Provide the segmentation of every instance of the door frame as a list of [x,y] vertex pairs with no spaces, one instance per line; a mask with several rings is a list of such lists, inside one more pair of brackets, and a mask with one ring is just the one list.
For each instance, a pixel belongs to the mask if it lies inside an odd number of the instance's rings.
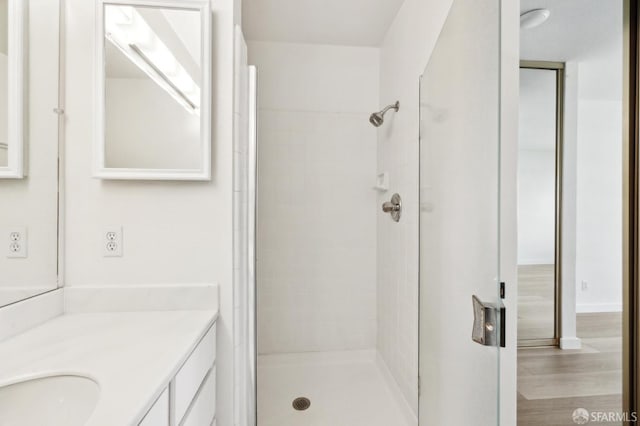
[[624,11],[623,16],[623,156],[623,289],[623,351],[622,355],[623,381],[623,412],[637,414],[640,406],[640,395],[639,391],[640,373],[638,356],[640,352],[640,300],[639,281],[640,251],[639,242],[640,238],[639,197],[640,182],[639,133],[638,129],[640,108],[638,92],[639,78],[638,48],[639,32],[639,9],[638,0],[623,0]]
[[565,62],[521,60],[519,69],[529,69],[548,70],[556,72],[556,124],[555,147],[555,194],[554,265],[554,336],[550,338],[518,339],[517,346],[522,347],[559,346],[562,327],[561,321],[562,315],[562,236],[563,211],[562,209],[563,197],[564,125],[565,89]]

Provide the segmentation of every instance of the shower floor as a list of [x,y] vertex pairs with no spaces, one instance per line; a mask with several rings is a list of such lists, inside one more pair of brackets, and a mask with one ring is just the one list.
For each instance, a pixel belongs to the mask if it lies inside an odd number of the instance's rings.
[[[410,426],[403,413],[400,403],[388,385],[384,375],[375,362],[375,351],[356,351],[352,352],[338,352],[262,355],[258,357],[258,426]],[[310,398],[311,406],[305,411],[293,410],[292,403],[296,397]]]

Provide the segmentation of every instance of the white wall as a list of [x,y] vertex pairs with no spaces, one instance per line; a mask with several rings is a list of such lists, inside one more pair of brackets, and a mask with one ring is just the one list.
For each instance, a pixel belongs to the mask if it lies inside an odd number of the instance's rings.
[[577,137],[578,105],[578,79],[577,64],[573,62],[565,62],[565,68],[563,126],[563,152],[562,165],[563,169],[562,182],[562,215],[561,220],[562,226],[561,233],[562,245],[560,254],[562,261],[561,277],[562,294],[560,344],[561,349],[579,349],[581,344],[577,336],[576,298],[576,220],[577,210],[576,206],[577,168],[577,156],[578,142]]
[[379,49],[366,48],[258,42],[249,42],[249,62],[258,68],[259,131],[258,140],[258,213],[257,247],[258,349],[260,353],[370,349],[375,348],[376,312],[376,195],[372,188],[375,182],[376,131],[368,122],[368,115],[378,107]]
[[[219,0],[213,3],[212,35],[213,45],[212,179],[208,182],[186,182],[102,181],[91,177],[91,152],[95,120],[94,95],[94,64],[95,2],[83,0],[69,0],[66,4],[66,171],[66,286],[80,286],[94,284],[106,285],[200,283],[218,283],[220,290],[220,315],[217,322],[218,343],[217,348],[217,420],[220,425],[233,425],[233,330],[232,243],[233,85],[233,24],[240,18],[234,15],[235,5],[233,0]],[[102,258],[102,236],[105,226],[122,225],[124,229],[124,256],[120,258]]]
[[[58,116],[52,112],[58,101],[58,2],[49,0],[29,0],[28,70],[26,83],[28,91],[25,119],[28,126],[25,133],[26,177],[18,180],[10,179],[0,180],[0,197],[2,205],[0,209],[0,272],[0,306],[57,287],[57,207],[58,187],[57,183],[58,133]],[[28,255],[27,259],[7,259],[5,254],[8,231],[15,226],[27,227]]]
[[248,49],[239,25],[235,27],[235,67],[234,120],[237,124],[234,130],[234,287],[234,344],[236,356],[235,377],[237,399],[235,406],[234,418],[237,426],[250,426],[256,424],[256,372],[255,317],[255,222],[256,196],[255,190],[256,178],[256,138],[255,71],[248,66]]
[[[622,93],[622,72],[614,72],[622,67],[622,2],[618,1],[610,6],[610,25],[613,30],[607,36],[609,42],[606,48],[587,49],[577,60],[578,85],[577,90],[576,219],[576,271],[575,280],[577,312],[621,311],[622,307]],[[583,280],[587,288],[583,289]]]
[[400,100],[400,109],[399,113],[389,112],[385,118],[385,124],[378,130],[378,172],[388,171],[390,175],[390,191],[378,196],[378,205],[389,199],[391,194],[398,192],[403,198],[403,217],[399,223],[392,222],[388,215],[378,210],[377,217],[378,273],[378,321],[377,346],[380,354],[397,382],[414,413],[418,410],[417,380],[418,372],[418,199],[419,77],[423,72],[452,1],[418,0],[406,0],[392,24],[381,46],[380,83],[380,104],[385,105]]
[[[620,311],[622,307],[622,192],[622,104],[620,100],[603,100],[578,98],[578,107],[577,194],[576,289],[577,312]],[[587,289],[582,289],[582,281],[586,281]]]

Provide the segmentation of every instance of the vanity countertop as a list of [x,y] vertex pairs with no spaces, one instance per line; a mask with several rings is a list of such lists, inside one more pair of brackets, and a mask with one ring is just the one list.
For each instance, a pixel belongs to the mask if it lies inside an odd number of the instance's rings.
[[193,311],[116,312],[100,313],[65,314],[0,343],[0,386],[32,378],[63,374],[81,375],[92,378],[100,385],[100,396],[96,407],[86,426],[134,425],[140,421],[177,372],[199,341],[217,318],[217,311],[211,310]]

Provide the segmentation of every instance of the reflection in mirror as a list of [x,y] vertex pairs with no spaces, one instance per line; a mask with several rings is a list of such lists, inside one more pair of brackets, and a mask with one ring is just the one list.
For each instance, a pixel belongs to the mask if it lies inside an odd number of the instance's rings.
[[208,168],[208,150],[202,148],[208,141],[207,120],[202,120],[209,115],[208,103],[203,101],[205,74],[209,72],[204,55],[202,15],[200,9],[190,9],[108,4],[104,4],[103,14],[104,34],[104,141],[103,153],[104,169],[174,171],[200,172],[201,179]]
[[8,0],[0,0],[0,167],[8,167],[8,21]]
[[538,344],[541,339],[556,339],[556,181],[557,119],[556,111],[558,70],[552,69],[530,68],[520,68],[520,106],[518,160],[518,325],[518,339],[521,345],[529,341]]
[[[0,46],[2,61],[6,66],[5,43],[7,39],[11,50],[14,25],[12,21],[15,15],[11,12],[16,4],[25,4],[25,44],[23,52],[10,52],[8,58],[10,64],[16,53],[18,57],[28,57],[28,64],[24,71],[25,84],[31,89],[26,92],[24,103],[29,106],[25,111],[25,150],[28,154],[28,168],[23,179],[0,179],[0,267],[0,307],[55,289],[58,285],[58,127],[59,116],[52,111],[58,107],[59,47],[59,0],[33,0],[16,2],[8,0],[8,19],[5,15],[7,8],[7,0],[0,0],[3,15],[0,19],[3,31]],[[13,117],[11,110],[18,108],[13,97],[2,96],[2,127],[6,124],[6,117]],[[3,77],[1,89],[6,89],[6,68],[2,67]],[[6,28],[12,29],[6,38]],[[6,134],[6,126],[2,130],[2,135]],[[12,71],[14,67],[11,63],[8,69]],[[5,19],[10,20],[7,27]],[[9,114],[4,114],[9,107]],[[10,143],[9,150],[13,149]]]

